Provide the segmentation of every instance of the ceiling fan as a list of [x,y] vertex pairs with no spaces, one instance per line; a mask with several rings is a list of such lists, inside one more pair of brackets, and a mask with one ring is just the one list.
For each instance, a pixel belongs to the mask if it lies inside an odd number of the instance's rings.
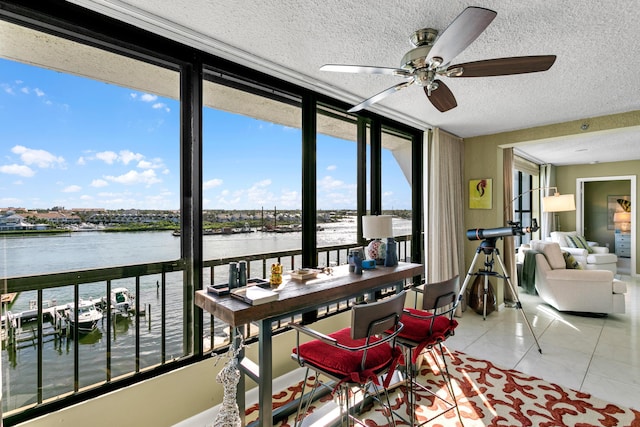
[[321,71],[374,74],[387,74],[401,77],[405,80],[371,97],[351,108],[348,112],[355,112],[365,108],[402,89],[415,83],[422,87],[430,102],[442,113],[457,107],[457,102],[451,90],[437,76],[454,78],[461,77],[480,77],[499,76],[547,71],[556,59],[556,55],[525,56],[500,58],[449,65],[452,60],[472,43],[488,26],[497,15],[495,11],[478,7],[468,7],[438,36],[438,30],[427,28],[415,31],[410,37],[410,41],[415,47],[405,54],[402,59],[400,68],[333,64],[328,64],[321,67]]

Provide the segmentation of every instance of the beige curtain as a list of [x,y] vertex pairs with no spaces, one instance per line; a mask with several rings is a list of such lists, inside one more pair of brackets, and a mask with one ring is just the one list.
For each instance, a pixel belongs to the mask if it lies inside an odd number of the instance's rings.
[[[514,198],[513,184],[514,164],[514,159],[513,148],[503,149],[503,199],[504,203],[503,216],[504,226],[508,226],[508,221],[513,219],[513,207],[511,202]],[[515,290],[512,291],[505,278],[504,281],[504,297],[505,303],[508,303],[517,301],[517,276],[514,237],[503,237],[503,243],[504,253],[502,258],[504,262],[506,271],[504,273],[511,281]]]
[[425,252],[426,278],[427,282],[445,280],[456,275],[460,275],[460,285],[464,281],[466,273],[464,269],[464,218],[463,161],[464,149],[463,140],[436,128],[431,133],[428,148],[425,152],[426,157],[424,164],[428,166],[428,170],[424,175],[426,192],[425,197]]

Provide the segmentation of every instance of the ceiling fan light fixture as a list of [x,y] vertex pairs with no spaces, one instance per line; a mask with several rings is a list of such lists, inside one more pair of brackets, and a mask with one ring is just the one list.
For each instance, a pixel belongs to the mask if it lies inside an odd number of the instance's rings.
[[438,68],[443,63],[443,59],[440,57],[435,56],[430,59],[430,68],[433,69]]
[[447,77],[458,77],[462,76],[464,72],[464,68],[462,67],[455,67],[453,68],[447,69],[443,74]]

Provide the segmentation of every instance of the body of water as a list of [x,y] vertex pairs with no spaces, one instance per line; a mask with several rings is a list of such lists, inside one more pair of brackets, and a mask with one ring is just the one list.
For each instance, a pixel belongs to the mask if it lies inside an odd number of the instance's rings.
[[[10,277],[175,260],[180,258],[180,239],[168,231],[128,233],[80,232],[44,237],[13,237],[0,239],[1,277]],[[141,305],[147,309],[146,315],[141,317],[117,318],[107,335],[105,318],[92,333],[82,336],[78,342],[80,388],[135,371],[136,358],[135,353],[136,321],[140,328],[140,369],[161,363],[161,308],[160,275],[141,276],[139,300]],[[26,341],[13,348],[2,348],[3,413],[37,401],[37,351],[33,341]],[[241,259],[243,255],[298,249],[301,245],[301,232],[273,233],[254,232],[243,234],[203,236],[204,260],[234,257]],[[72,340],[51,335],[45,338],[43,348],[43,398],[47,399],[73,390],[74,367],[73,356],[76,343]],[[170,359],[183,356],[183,276],[181,272],[166,275],[166,358]],[[322,224],[323,230],[317,233],[319,247],[351,243],[356,240],[356,218],[348,218],[340,222]],[[43,300],[55,300],[57,306],[73,302],[73,285],[43,291]],[[80,285],[80,298],[95,299],[106,295],[106,283]],[[29,309],[29,302],[37,298],[34,291],[21,293],[11,308],[14,313]],[[394,231],[396,235],[406,235],[411,233],[411,221],[394,219]],[[123,279],[111,282],[112,288],[122,286],[135,291],[135,279]],[[107,340],[109,335],[111,343],[111,363],[109,373],[107,365]],[[35,325],[26,324],[22,330],[29,332]],[[222,333],[221,328],[216,328],[216,333]]]

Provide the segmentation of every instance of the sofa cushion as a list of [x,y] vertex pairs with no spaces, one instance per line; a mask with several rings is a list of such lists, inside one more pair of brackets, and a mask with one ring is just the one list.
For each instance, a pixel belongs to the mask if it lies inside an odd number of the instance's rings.
[[539,252],[543,253],[548,262],[550,267],[555,270],[558,269],[566,269],[565,259],[560,248],[559,244],[555,242],[547,242],[538,240],[530,241],[531,248]]
[[565,265],[567,269],[583,269],[581,265],[574,257],[574,256],[569,253],[565,251],[562,251],[563,256],[565,261]]
[[566,232],[556,231],[555,231],[550,233],[551,241],[558,243],[560,247],[571,247],[569,244],[566,237],[570,235],[573,236],[577,235],[577,231]]
[[568,244],[569,247],[585,249],[590,253],[593,253],[593,250],[584,237],[579,235],[567,235],[566,237]]
[[589,254],[586,259],[588,264],[596,264],[594,265],[603,264],[608,264],[613,263],[614,265],[617,261],[617,255],[614,253],[603,253],[601,254]]

